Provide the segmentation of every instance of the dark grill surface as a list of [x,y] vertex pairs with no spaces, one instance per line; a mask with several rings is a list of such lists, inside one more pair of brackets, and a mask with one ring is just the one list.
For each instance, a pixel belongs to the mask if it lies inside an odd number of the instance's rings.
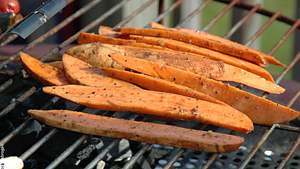
[[[248,135],[244,135],[246,142],[238,151],[225,154],[213,154],[157,145],[150,145],[142,143],[101,137],[88,136],[52,128],[39,123],[31,119],[26,113],[27,109],[34,108],[49,109],[56,108],[83,111],[121,118],[149,121],[163,122],[150,116],[142,116],[131,113],[109,112],[97,111],[66,102],[56,97],[47,96],[41,92],[41,85],[26,74],[19,63],[15,62],[18,57],[17,52],[0,63],[0,116],[1,120],[0,127],[0,143],[5,149],[5,156],[18,155],[25,163],[25,168],[95,168],[103,165],[107,168],[140,168],[151,169],[184,168],[188,169],[201,168],[214,168],[218,169],[227,168],[233,169],[238,168],[254,169],[259,168],[288,168],[293,169],[300,168],[300,153],[298,146],[300,142],[298,121],[296,120],[290,124],[275,124],[271,127],[255,126],[255,131]],[[200,14],[210,3],[220,3],[224,5],[222,10],[217,12],[215,16],[207,25],[202,28],[203,31],[210,31],[222,17],[234,8],[240,8],[247,12],[223,37],[230,38],[247,21],[254,15],[264,15],[268,17],[267,21],[261,25],[257,31],[245,44],[249,46],[276,21],[289,25],[289,29],[282,35],[280,39],[268,53],[272,55],[284,44],[286,40],[298,30],[300,21],[290,19],[278,13],[274,13],[263,9],[258,5],[248,5],[235,0],[206,0],[198,7],[177,24],[178,27],[190,21],[194,16]],[[122,0],[77,32],[58,45],[53,47],[46,55],[40,56],[43,61],[55,60],[63,49],[75,41],[80,32],[88,32],[100,25],[123,7],[129,0]],[[86,13],[97,4],[101,3],[101,0],[92,0],[50,30],[31,42],[20,50],[25,51],[35,50],[36,46],[65,28],[69,24]],[[300,94],[300,85],[296,83],[288,90],[289,96],[270,97],[289,106],[293,106]],[[190,122],[183,122],[167,121],[168,124],[206,130],[211,130],[238,135],[239,133]],[[114,27],[124,26],[157,0],[141,1],[139,7]],[[160,11],[159,15],[151,21],[159,22],[167,15],[175,10],[181,5],[183,0],[177,0],[164,11]],[[294,68],[300,58],[299,52],[276,79],[277,84],[281,82],[285,75]],[[4,39],[1,34],[0,46],[6,47],[10,43],[17,39],[16,35],[11,35]],[[256,92],[256,94],[268,97],[265,93]],[[68,0],[69,5],[74,0]],[[280,83],[287,87],[285,83]]]

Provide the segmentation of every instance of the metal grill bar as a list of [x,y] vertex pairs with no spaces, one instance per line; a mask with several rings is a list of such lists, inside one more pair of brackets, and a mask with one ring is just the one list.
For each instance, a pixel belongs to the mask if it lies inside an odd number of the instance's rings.
[[273,55],[275,51],[283,45],[283,44],[288,38],[291,34],[292,33],[298,28],[300,24],[300,20],[297,20],[288,31],[284,33],[284,34],[278,42],[271,50],[268,54],[271,55]]
[[122,169],[131,169],[133,167],[137,160],[139,160],[143,154],[151,148],[151,145],[147,144],[142,144],[142,148],[132,157],[130,161],[125,164]]
[[6,45],[10,43],[19,37],[15,34],[14,34],[12,35],[11,35],[6,39],[2,42],[0,43],[0,47]]
[[[29,118],[20,125],[14,130],[7,135],[2,139],[0,141],[0,145],[4,145],[13,138],[17,135],[25,128],[27,124],[32,118],[31,117]],[[50,106],[51,105],[53,105],[58,102],[59,98],[57,97],[55,97],[51,99],[50,102],[47,103],[41,108],[44,109]]]
[[30,156],[37,150],[53,136],[57,131],[57,129],[52,129],[51,131],[42,138],[26,151],[19,157],[23,160],[23,161],[27,159]]
[[42,35],[41,36],[30,43],[25,47],[21,49],[15,54],[9,57],[9,59],[5,61],[0,64],[0,68],[1,70],[4,66],[13,61],[19,56],[18,52],[21,51],[26,51],[32,48],[38,44],[42,42],[48,38],[56,33],[71,22],[85,13],[93,7],[102,1],[103,0],[94,0],[92,1],[71,15],[54,27],[49,31]]
[[261,26],[259,30],[252,36],[251,37],[245,45],[247,46],[251,46],[256,39],[268,28],[270,27],[270,26],[281,14],[280,12],[276,12],[265,24]]
[[232,0],[229,5],[227,5],[221,10],[222,11],[218,13],[218,15],[213,18],[210,22],[210,23],[205,26],[202,31],[208,32],[207,31],[209,30],[216,24],[218,20],[224,16],[232,7],[240,1],[241,0]]
[[207,169],[213,164],[216,159],[217,159],[218,155],[217,153],[216,153],[212,155],[206,164],[203,168],[203,169]]
[[19,134],[19,132],[23,130],[31,120],[31,118],[30,118],[26,120],[20,125],[10,133],[2,139],[0,141],[0,145],[4,146],[4,145],[18,134]]
[[243,162],[240,167],[240,169],[244,169],[249,162],[253,157],[257,151],[264,143],[268,138],[274,130],[276,128],[277,124],[274,124],[270,129],[265,131],[265,132],[261,138],[256,144],[247,157]]
[[[293,25],[295,22],[295,20],[285,16],[282,15],[276,19],[279,21],[290,25]],[[272,17],[274,13],[275,12],[273,12],[262,8],[258,10],[257,13],[261,14],[268,17]],[[254,8],[252,7],[254,6],[246,3],[239,3],[235,5],[237,6],[236,7],[248,10],[248,11],[252,9],[250,8]],[[215,0],[213,1],[221,2],[227,4],[232,0]]]
[[165,165],[163,169],[168,169],[172,167],[172,166],[180,156],[183,156],[181,155],[185,152],[184,151],[183,149],[176,149],[174,154],[173,152],[173,154],[170,158],[170,159],[166,165]]
[[256,4],[242,19],[231,28],[229,32],[227,32],[224,36],[224,38],[228,38],[227,39],[233,35],[237,30],[238,29],[249,19],[254,15],[259,8],[261,8],[261,5],[260,4]]
[[2,117],[14,109],[18,104],[23,102],[29,97],[34,94],[35,90],[36,92],[36,87],[31,87],[30,89],[25,92],[20,96],[16,99],[12,99],[12,103],[11,103],[0,112],[0,118]]
[[105,155],[115,146],[116,146],[119,141],[120,140],[115,140],[109,144],[106,148],[101,151],[102,152],[98,154],[97,157],[92,160],[84,169],[92,169],[97,165],[98,161],[99,161],[104,158]]
[[162,20],[167,14],[175,9],[181,4],[183,0],[178,0],[174,3],[167,9],[162,13],[155,19],[152,21],[157,22],[158,22]]
[[286,156],[277,168],[278,169],[283,169],[287,163],[294,153],[298,147],[300,143],[300,135],[297,139],[297,140],[293,145],[289,151],[288,155]]
[[0,94],[2,92],[7,88],[13,84],[13,79],[10,79],[6,81],[0,86]]
[[79,138],[70,146],[62,153],[53,161],[45,168],[48,169],[53,169],[55,168],[65,159],[73,152],[74,152],[75,149],[81,145],[81,143],[88,137],[85,135],[83,135]]
[[189,14],[187,15],[185,19],[184,18],[181,22],[180,21],[176,27],[178,27],[182,25],[186,22],[190,21],[193,17],[201,12],[212,0],[207,0],[205,1],[197,8]]
[[115,24],[114,28],[118,28],[127,24],[131,19],[132,18],[136,16],[142,12],[148,7],[153,4],[156,0],[149,0],[147,1],[139,7],[141,8],[139,8],[133,12],[127,17],[120,22],[116,25]]
[[284,70],[276,79],[276,83],[279,84],[280,82],[288,72],[288,71],[292,69],[299,60],[300,58],[300,54],[299,52],[296,56],[288,65]]

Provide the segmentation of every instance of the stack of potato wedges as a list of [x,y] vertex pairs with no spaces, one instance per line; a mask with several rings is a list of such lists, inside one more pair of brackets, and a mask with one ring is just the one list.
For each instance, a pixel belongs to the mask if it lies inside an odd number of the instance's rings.
[[[299,112],[264,98],[242,90],[228,83],[239,84],[272,94],[281,94],[286,90],[275,83],[270,73],[263,68],[269,64],[284,66],[281,62],[271,56],[234,42],[202,32],[180,28],[168,28],[156,23],[151,23],[149,28],[121,28],[114,30],[109,27],[100,26],[98,34],[80,33],[78,40],[78,45],[67,50],[60,61],[44,63],[25,53],[20,53],[21,60],[26,70],[43,83],[50,86],[42,88],[44,92],[87,107],[102,110],[133,112],[178,120],[196,121],[200,123],[217,126],[244,133],[249,133],[254,129],[253,124],[269,125],[288,122],[299,116]],[[236,150],[244,142],[243,138],[231,135],[184,128],[169,125],[120,119],[66,110],[28,110],[29,114],[35,118],[51,126],[88,134],[118,138],[125,138],[130,140],[167,145],[211,152],[227,152]]]

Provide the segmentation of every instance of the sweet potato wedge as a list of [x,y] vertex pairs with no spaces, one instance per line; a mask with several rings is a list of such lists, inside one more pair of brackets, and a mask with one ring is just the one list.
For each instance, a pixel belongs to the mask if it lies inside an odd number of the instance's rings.
[[229,81],[239,83],[274,94],[278,94],[282,93],[286,90],[278,85],[264,79],[256,75],[234,66],[226,64],[222,62],[208,59],[202,56],[195,55],[190,53],[172,52],[151,49],[145,50],[143,48],[139,48],[126,46],[113,46],[110,48],[114,48],[122,53],[124,52],[124,55],[132,56],[145,59],[167,65],[172,66],[195,73],[206,77],[221,81]]
[[[272,64],[277,65],[283,67],[285,67],[285,65],[275,58],[273,56],[269,55],[266,54],[261,52],[257,51],[263,58],[266,62]],[[177,30],[193,34],[197,34],[196,35],[200,32],[197,30],[195,30],[183,28],[177,28]],[[218,37],[221,41],[222,38],[216,36],[216,40],[219,40],[217,39]]]
[[239,89],[205,77],[186,71],[169,66],[160,64],[142,59],[127,56],[123,56],[119,54],[115,54],[111,57],[121,65],[131,69],[151,76],[156,77],[174,82],[178,84],[184,85],[191,88],[207,94],[230,105],[234,108],[246,114],[252,119],[254,123],[258,124],[267,125],[271,125],[275,123],[282,123],[287,122],[294,119],[299,116],[299,112],[269,100],[241,90]]
[[29,110],[28,113],[34,118],[48,125],[55,127],[91,135],[103,136],[117,138],[121,138],[153,144],[159,144],[184,148],[188,148],[200,151],[213,152],[218,152],[220,153],[233,151],[238,149],[240,145],[245,141],[241,137],[213,132],[209,132],[167,125],[147,122],[141,122],[114,118],[78,112],[66,110]]
[[130,83],[112,78],[105,75],[103,73],[100,68],[94,67],[93,67],[87,63],[79,59],[64,53],[63,58],[63,63],[65,72],[65,76],[67,77],[69,81],[73,82],[75,84],[80,84],[84,85],[97,87],[106,86],[120,87],[125,86],[127,87],[138,88],[138,87]]
[[110,68],[102,68],[106,75],[110,76],[114,78],[126,81],[137,85],[145,89],[149,89],[150,90],[177,94],[207,101],[215,103],[224,104],[226,104],[212,97],[192,89],[185,86],[179,85],[176,84],[162,79],[152,77],[147,75],[121,70]]
[[207,48],[237,57],[248,61],[252,62],[261,66],[266,66],[266,61],[260,52],[242,45],[222,38],[203,32],[192,33],[188,32],[180,31],[172,29],[153,29],[137,28],[133,28],[127,27],[129,28],[120,28],[119,31],[123,34],[130,34],[135,35],[150,36],[168,38],[185,42],[193,44],[198,46]]
[[[160,24],[155,22],[152,22],[149,24],[150,28],[161,29],[167,29],[176,30],[176,29],[180,31],[188,32],[189,33],[196,34],[198,34],[196,33],[200,31],[190,29],[182,28],[168,28]],[[267,62],[272,64],[284,67],[285,65],[275,58],[273,56],[262,53],[261,54]]]
[[150,28],[163,29],[168,28],[163,25],[156,22],[151,22],[148,24]]
[[99,26],[98,30],[98,34],[101,35],[110,36],[114,37],[117,33],[118,35],[118,33],[114,31],[111,27],[107,26]]
[[78,43],[81,44],[97,42],[108,44],[117,45],[124,45],[140,47],[145,48],[165,50],[169,50],[159,46],[142,43],[136,42],[135,40],[131,40],[118,38],[111,37],[100,35],[89,33],[81,32],[78,38]]
[[140,89],[136,89],[125,87],[120,87],[118,88],[110,86],[100,87],[96,87],[73,85],[67,85],[65,86],[43,87],[43,92],[50,94],[55,95],[68,100],[91,108],[114,111],[125,111],[142,113],[157,116],[181,120],[190,120],[213,125],[247,133],[253,130],[253,125],[251,120],[246,115],[231,107],[224,105],[213,103],[207,101],[199,100],[193,98],[175,94]]
[[[186,70],[211,78],[218,80],[225,81],[230,81],[244,84],[248,86],[272,93],[278,94],[284,92],[283,88],[256,75],[233,66],[226,64],[222,62],[211,60],[203,56],[201,56],[190,53],[179,52],[150,49],[145,50],[144,48],[125,46],[108,45],[100,44],[91,44],[83,46],[78,46],[70,49],[67,52],[74,56],[84,58],[83,60],[95,66],[106,67],[114,67],[120,69],[125,69],[113,62],[109,56],[114,53],[119,53],[125,55],[132,56],[149,60],[158,62]],[[73,51],[77,49],[77,53]]]
[[45,63],[40,62],[39,60],[23,52],[20,52],[20,57],[25,69],[29,72],[36,78],[43,83],[47,85],[64,85],[69,84],[69,83],[65,77],[63,71],[63,70]]
[[155,37],[148,37],[144,36],[130,35],[129,38],[132,39],[136,40],[136,42],[146,43],[147,44],[156,45],[164,47],[178,51],[187,52],[188,52],[201,55],[210,58],[210,59],[223,61],[223,62],[240,68],[255,74],[264,78],[269,81],[274,82],[274,81],[271,74],[267,71],[261,67],[247,61],[245,61],[241,59],[233,57],[229,55],[214,51],[206,48],[200,47],[190,44],[175,40],[165,38]]

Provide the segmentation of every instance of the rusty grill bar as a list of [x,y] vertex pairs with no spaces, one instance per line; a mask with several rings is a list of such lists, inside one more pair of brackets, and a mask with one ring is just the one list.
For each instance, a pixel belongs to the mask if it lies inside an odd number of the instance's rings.
[[[300,20],[295,21],[282,15],[278,12],[274,13],[261,8],[259,4],[254,5],[254,6],[242,3],[238,0],[214,0],[226,4],[223,8],[202,30],[209,32],[212,27],[226,14],[233,8],[237,7],[248,11],[248,13],[231,28],[223,37],[229,38],[247,21],[255,14],[257,13],[270,17],[249,39],[245,44],[249,46],[276,21],[285,23],[291,26],[282,36],[279,40],[268,53],[273,55],[295,31],[299,28]],[[95,27],[112,15],[131,0],[123,0],[76,33],[54,48],[47,55],[42,57],[42,60],[50,60],[58,56],[61,49],[75,41],[80,32],[84,31],[88,31]],[[244,160],[238,168],[246,168],[250,161],[265,142],[269,139],[271,135],[276,129],[296,132],[300,133],[300,128],[293,126],[281,124],[275,124],[270,127],[265,129],[262,135],[251,149]],[[94,6],[103,0],[95,0],[90,2],[75,13],[68,17],[62,22],[53,28],[47,33],[30,43],[21,50],[26,51],[34,47],[56,33],[77,18],[81,16]],[[32,87],[22,93],[17,94],[5,108],[0,111],[0,119],[12,111],[20,104],[33,95],[41,91],[35,87]],[[89,136],[82,135],[72,144],[53,160],[47,167],[47,169],[56,167],[82,144]],[[55,129],[52,129],[20,156],[20,158],[25,160],[30,156],[56,134],[59,130]],[[152,145],[141,143],[140,148],[122,168],[127,169],[132,168],[139,159],[143,157],[143,154],[150,150]],[[137,9],[115,26],[116,27],[124,26],[136,16],[142,12],[157,0],[148,0],[141,4]],[[118,144],[119,140],[115,139],[102,150],[85,168],[94,168],[100,160]],[[4,145],[20,133],[33,119],[27,118],[25,121],[10,133],[0,140],[0,145]],[[193,17],[202,12],[206,7],[212,3],[212,0],[204,0],[197,9],[188,14],[186,18],[182,19],[176,27],[179,27],[185,23],[190,21]],[[284,168],[299,146],[300,142],[300,135],[290,147],[283,159],[277,168]],[[164,166],[164,169],[172,168],[173,164],[188,151],[186,149],[173,149],[168,161]],[[293,68],[300,58],[299,52],[276,79],[276,83],[280,83],[286,74]],[[180,6],[183,0],[178,0],[167,9],[158,15],[153,21],[157,22],[161,20],[168,14]],[[202,168],[208,169],[219,159],[219,154],[212,154]],[[19,56],[14,54],[4,61],[0,63],[0,69],[4,68]],[[11,78],[0,85],[0,93],[9,88],[13,83],[13,79]],[[57,104],[60,99],[54,96],[50,101],[45,104],[42,108],[46,110],[49,106]],[[286,106],[291,107],[300,95],[299,89]],[[16,37],[13,35],[6,40],[0,43],[1,45],[6,45],[13,41]],[[77,106],[74,110],[84,110],[83,106]],[[135,116],[129,119],[137,118]],[[266,93],[263,97],[267,97]],[[205,125],[200,128],[205,128]]]

